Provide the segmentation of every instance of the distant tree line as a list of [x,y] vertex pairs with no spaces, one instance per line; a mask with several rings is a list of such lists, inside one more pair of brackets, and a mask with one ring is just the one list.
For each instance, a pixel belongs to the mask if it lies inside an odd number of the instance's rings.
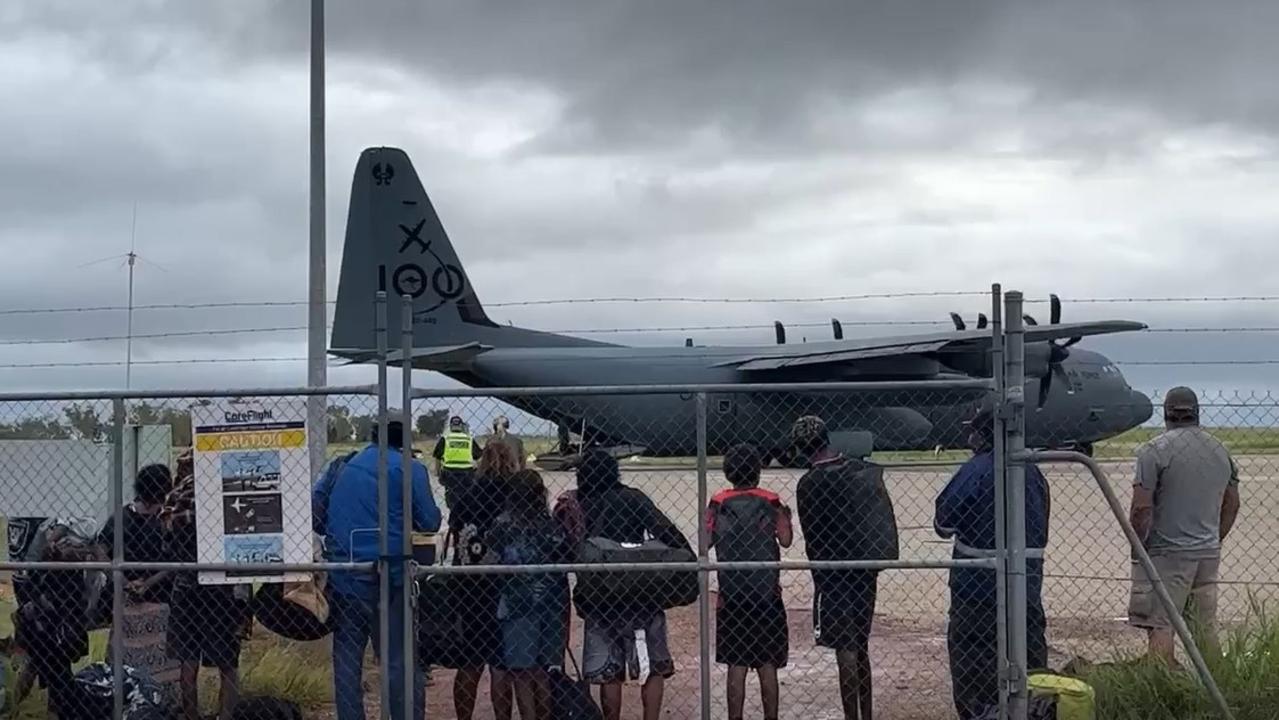
[[[91,403],[78,403],[65,406],[60,417],[54,414],[28,416],[10,423],[0,423],[0,439],[80,439],[103,441],[109,438],[111,426],[111,414],[109,408]],[[175,447],[189,447],[193,441],[189,408],[156,406],[145,402],[128,403],[128,421],[133,424],[146,425],[171,425]],[[328,410],[327,435],[329,442],[357,442],[367,439],[376,421],[376,415],[354,415],[347,406],[329,405]],[[444,433],[448,417],[448,409],[432,409],[414,419],[415,434],[420,437],[436,437]]]

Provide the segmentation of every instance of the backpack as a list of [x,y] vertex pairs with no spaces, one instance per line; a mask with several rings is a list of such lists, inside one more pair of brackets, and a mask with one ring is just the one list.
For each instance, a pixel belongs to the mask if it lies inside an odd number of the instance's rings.
[[[780,549],[776,540],[778,508],[769,498],[751,492],[729,493],[716,503],[713,538],[718,560],[722,562],[780,561]],[[776,596],[781,571],[772,569],[718,571],[719,592],[725,597],[747,601],[768,599]]]
[[552,513],[553,518],[557,521],[566,534],[571,543],[580,544],[585,538],[585,517],[575,490],[566,490],[557,497]]
[[327,526],[327,512],[331,495],[337,480],[346,464],[359,452],[351,451],[345,455],[334,459],[330,463],[321,477],[316,484],[316,492],[313,499],[312,516],[313,533],[323,536],[326,532]]
[[[1093,688],[1083,680],[1066,675],[1040,671],[1031,671],[1027,680],[1029,698],[1027,714],[1028,720],[1095,720],[1095,694]],[[998,705],[991,705],[975,720],[995,720],[998,716]]]
[[1048,672],[1035,672],[1031,671],[1027,680],[1029,695],[1033,701],[1045,701],[1052,707],[1053,713],[1044,717],[1054,720],[1095,720],[1095,693],[1093,688],[1083,680],[1065,675]]

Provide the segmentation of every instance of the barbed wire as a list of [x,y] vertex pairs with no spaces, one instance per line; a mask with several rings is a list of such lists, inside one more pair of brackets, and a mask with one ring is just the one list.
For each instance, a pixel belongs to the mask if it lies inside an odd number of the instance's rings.
[[[129,364],[137,366],[160,365],[274,363],[308,362],[308,357],[287,357],[176,359],[118,361],[79,361],[0,364],[0,369],[38,369],[53,368],[120,367]],[[1250,365],[1254,366],[1279,365],[1279,358],[1271,359],[1236,360],[1134,360],[1112,361],[1115,366],[1231,366]],[[647,355],[645,361],[687,359],[687,354]],[[560,357],[537,360],[541,364],[550,364],[560,362],[585,362],[583,358]],[[593,358],[588,361],[594,363],[632,361],[630,357],[616,358]]]
[[[606,297],[539,299],[482,303],[487,307],[520,307],[562,305],[608,304],[815,304],[880,299],[934,298],[955,297],[989,297],[989,290],[892,292],[802,297],[694,297],[690,296]],[[1172,303],[1279,302],[1279,295],[1237,295],[1233,296],[1171,296],[1074,298],[1060,295],[1061,302],[1068,304],[1147,304]],[[305,307],[308,301],[248,301],[142,304],[133,306],[132,311],[181,310],[231,308]],[[127,312],[130,308],[124,304],[49,308],[12,308],[0,310],[0,316],[43,314],[71,314],[101,312]],[[1028,297],[1023,301],[1030,304],[1050,303],[1049,298]],[[336,300],[328,300],[326,305],[334,305]]]
[[[652,333],[740,331],[773,329],[773,324],[726,324],[722,325],[646,326],[604,328],[580,328],[554,329],[545,332],[561,334],[641,334]],[[306,331],[306,325],[271,327],[173,331],[133,334],[132,340],[140,340],[247,334],[264,334]],[[1256,327],[1187,327],[1151,328],[1137,333],[1166,334],[1184,334],[1213,333],[1228,334],[1279,333],[1279,326],[1260,326]],[[0,340],[0,346],[12,346],[85,343],[129,340],[129,335],[107,335],[69,338],[25,338]],[[916,320],[839,320],[843,327],[951,326],[950,321]],[[782,323],[786,329],[830,328],[831,322]]]

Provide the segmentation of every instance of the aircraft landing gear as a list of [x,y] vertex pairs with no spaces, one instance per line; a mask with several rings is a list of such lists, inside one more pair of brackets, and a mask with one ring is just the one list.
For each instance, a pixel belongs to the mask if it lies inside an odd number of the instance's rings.
[[1094,451],[1094,445],[1091,443],[1076,443],[1071,448],[1073,451],[1078,452],[1089,457],[1093,457]]

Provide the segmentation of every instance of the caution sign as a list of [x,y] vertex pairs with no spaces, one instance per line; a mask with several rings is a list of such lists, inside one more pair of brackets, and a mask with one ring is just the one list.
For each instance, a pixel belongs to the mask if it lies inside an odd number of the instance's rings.
[[[195,499],[199,563],[304,563],[312,561],[312,543],[309,459],[307,452],[306,402],[299,398],[272,398],[264,400],[224,400],[192,408],[195,454]],[[306,580],[305,574],[284,573],[201,571],[201,584],[217,584]]]

